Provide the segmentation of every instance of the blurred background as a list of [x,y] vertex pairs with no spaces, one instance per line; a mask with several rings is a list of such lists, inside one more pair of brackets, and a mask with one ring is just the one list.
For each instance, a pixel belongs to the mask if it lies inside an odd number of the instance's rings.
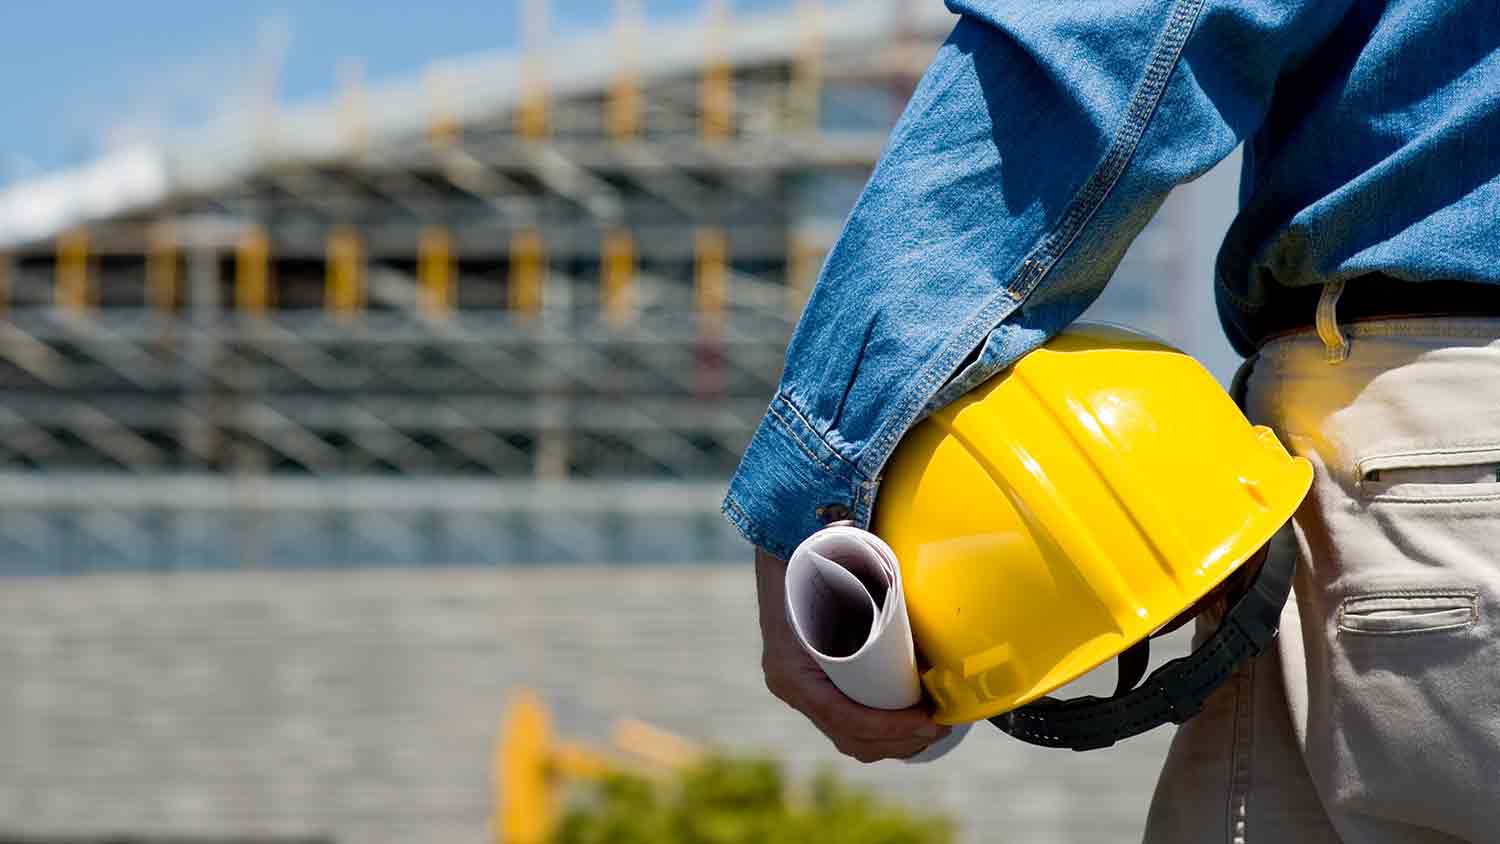
[[[775,387],[786,341],[825,255],[915,83],[955,19],[935,0],[503,0],[499,3],[9,4],[0,20],[0,546],[0,839],[15,842],[197,836],[200,840],[505,841],[493,817],[505,787],[495,755],[503,712],[518,688],[537,688],[558,733],[608,743],[615,718],[635,716],[698,742],[770,753],[805,771],[822,761],[893,800],[951,814],[964,841],[1120,841],[1137,839],[1168,734],[1161,732],[1091,755],[1040,751],[980,730],[954,756],[926,768],[837,762],[827,742],[763,691],[747,547],[717,512],[724,485]],[[1217,243],[1234,210],[1238,156],[1169,199],[1089,316],[1146,328],[1189,350],[1226,381],[1237,362],[1215,320],[1209,282]]]

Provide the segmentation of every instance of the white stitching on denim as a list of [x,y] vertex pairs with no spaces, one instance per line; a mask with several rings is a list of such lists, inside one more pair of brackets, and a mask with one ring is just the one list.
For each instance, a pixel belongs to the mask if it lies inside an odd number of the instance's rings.
[[[841,467],[846,467],[858,479],[864,477],[858,466],[840,454],[816,429],[790,398],[784,393],[778,393],[768,408],[768,415],[772,416],[780,425],[785,433],[794,440],[802,451],[813,460],[827,473],[836,477],[846,474],[832,463],[837,462]],[[816,454],[802,437],[804,432],[829,452],[825,455]],[[790,420],[777,411],[778,402],[786,407],[791,413],[795,421]]]
[[1169,20],[1153,50],[1147,65],[1128,106],[1123,123],[1102,160],[1065,211],[1058,224],[1023,261],[1019,272],[1007,289],[1015,302],[1023,302],[1072,244],[1107,198],[1131,160],[1161,99],[1205,0],[1179,0],[1173,7]]
[[967,326],[930,360],[865,452],[864,458],[856,464],[866,478],[877,477],[899,438],[911,426],[927,404],[935,389],[992,329],[1018,307],[1067,250],[1106,199],[1128,165],[1164,93],[1206,0],[1176,0],[1166,25],[1153,48],[1150,59],[1128,105],[1124,121],[1103,160],[1070,203],[1061,220],[1023,260],[1015,276],[997,294],[985,303]]
[[763,531],[758,528],[755,523],[736,502],[732,493],[726,495],[721,508],[721,512],[749,543],[757,547],[763,548],[783,558],[788,557],[788,549],[775,542]]
[[[878,466],[883,466],[898,438],[906,432],[928,400],[924,397],[934,392],[934,388],[955,365],[951,363],[945,368],[938,365],[949,359],[961,360],[962,356],[953,356],[951,349],[957,347],[971,350],[979,339],[1014,310],[1017,304],[1008,300],[1004,290],[992,297],[981,309],[979,316],[945,347],[943,354],[935,357],[934,362],[920,372],[915,389],[904,398],[899,411],[890,417],[866,453],[865,463],[871,463],[879,456]],[[862,472],[867,478],[875,473],[861,467]],[[988,319],[984,316],[993,311],[1004,311]]]
[[834,472],[825,460],[829,459],[815,453],[798,435],[796,428],[779,413],[773,403],[766,412],[783,428],[783,432],[789,437],[804,454],[826,472],[831,474]]

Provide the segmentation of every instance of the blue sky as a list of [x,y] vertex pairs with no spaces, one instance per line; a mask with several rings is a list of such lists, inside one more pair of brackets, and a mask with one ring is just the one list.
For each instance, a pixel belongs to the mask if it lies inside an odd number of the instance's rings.
[[[369,83],[416,72],[433,59],[512,46],[518,41],[521,0],[442,0],[426,3],[385,0],[322,0],[315,2],[140,0],[133,2],[44,3],[39,0],[0,0],[0,184],[93,157],[113,144],[176,126],[191,125],[248,100],[278,53],[283,56],[278,88],[282,101],[299,101],[336,90],[340,67],[358,60]],[[607,25],[614,5],[610,0],[551,0],[554,29],[562,35]],[[648,18],[656,20],[701,14],[701,0],[643,0]],[[734,0],[736,10],[747,12],[789,4],[792,0]]]

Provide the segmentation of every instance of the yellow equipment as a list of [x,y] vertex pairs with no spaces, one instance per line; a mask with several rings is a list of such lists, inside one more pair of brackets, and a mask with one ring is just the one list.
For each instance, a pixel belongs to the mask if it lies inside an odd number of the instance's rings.
[[[1023,358],[1007,371],[911,429],[887,464],[872,527],[900,559],[915,642],[927,666],[922,682],[937,704],[937,720],[948,725],[986,719],[1032,743],[1088,750],[1158,724],[1188,718],[1234,664],[1269,643],[1290,582],[1290,564],[1279,560],[1264,566],[1213,656],[1196,654],[1163,667],[1139,689],[1129,690],[1145,669],[1145,652],[1133,648],[1206,596],[1260,551],[1298,508],[1312,481],[1311,464],[1288,453],[1267,427],[1253,427],[1207,371],[1189,356],[1143,334],[1111,326],[1079,324]],[[1115,656],[1122,656],[1122,686],[1110,700],[1032,703]]]
[[494,752],[495,813],[491,825],[495,844],[545,844],[553,835],[561,809],[560,787],[570,781],[599,780],[634,763],[670,770],[695,764],[704,756],[704,750],[691,741],[639,721],[627,719],[616,722],[611,739],[617,754],[555,737],[550,714],[537,693],[523,689],[514,694],[498,735]]

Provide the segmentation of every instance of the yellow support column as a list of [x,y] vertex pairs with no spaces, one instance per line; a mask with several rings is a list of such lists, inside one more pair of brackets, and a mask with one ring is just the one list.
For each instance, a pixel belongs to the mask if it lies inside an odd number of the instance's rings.
[[325,307],[341,319],[346,319],[363,309],[365,302],[365,273],[363,245],[357,232],[347,226],[341,226],[330,234],[327,245],[326,270]]
[[545,139],[549,130],[549,106],[545,83],[538,78],[542,76],[540,60],[527,61],[527,70],[523,71],[523,75],[528,80],[522,85],[523,92],[516,120],[516,134],[525,140],[534,141]]
[[602,300],[607,321],[612,325],[618,327],[628,323],[636,313],[635,285],[636,281],[636,260],[634,240],[630,232],[625,230],[615,230],[606,236],[602,250]]
[[713,0],[708,31],[707,59],[704,66],[700,89],[701,135],[706,142],[720,142],[730,138],[734,129],[735,95],[733,85],[733,72],[728,51],[729,12],[726,0]]
[[514,233],[510,247],[509,300],[511,310],[522,315],[533,316],[541,311],[543,304],[542,292],[545,284],[546,264],[543,241],[540,233],[532,228]]
[[168,314],[176,310],[179,300],[179,253],[174,227],[170,222],[164,221],[153,226],[148,236],[147,269],[147,298],[152,308],[161,314]]
[[81,313],[88,310],[96,300],[90,262],[88,233],[81,228],[61,234],[56,240],[56,287],[55,294],[57,306],[71,313]]
[[822,4],[820,0],[800,0],[798,7],[802,40],[791,80],[789,109],[792,125],[802,130],[811,131],[818,129],[820,119],[821,96],[823,84],[823,27]]
[[728,295],[728,252],[727,239],[722,229],[704,228],[697,231],[695,239],[696,255],[695,290],[698,313],[697,380],[696,394],[700,401],[718,401],[723,395],[725,366],[724,341]]
[[547,48],[547,35],[550,24],[549,0],[526,0],[523,11],[523,53],[521,70],[520,103],[516,113],[515,133],[525,140],[539,140],[546,137],[550,129],[550,107],[544,55]]
[[495,752],[494,805],[499,809],[492,821],[492,836],[496,844],[546,844],[557,811],[550,758],[552,741],[550,717],[538,696],[531,691],[521,691],[514,697],[502,725]]
[[255,317],[262,317],[267,312],[271,296],[269,269],[270,248],[268,235],[264,229],[254,225],[241,234],[236,246],[234,296],[236,310]]
[[628,141],[636,139],[640,135],[643,121],[642,85],[640,75],[640,53],[643,30],[641,0],[616,0],[616,41],[620,52],[619,67],[611,87],[606,114],[606,130],[610,138],[616,141]]
[[695,278],[695,290],[696,304],[700,317],[710,326],[716,327],[722,324],[728,299],[728,252],[727,239],[723,230],[716,228],[703,228],[696,231],[695,242],[696,265]]
[[453,306],[455,287],[455,264],[452,253],[452,240],[448,231],[440,227],[430,227],[422,232],[419,244],[418,275],[421,293],[420,300],[423,309],[430,317],[439,318],[448,316]]
[[825,256],[825,251],[819,239],[811,235],[794,231],[789,238],[787,250],[786,307],[789,315],[794,316],[800,313],[810,295]]

